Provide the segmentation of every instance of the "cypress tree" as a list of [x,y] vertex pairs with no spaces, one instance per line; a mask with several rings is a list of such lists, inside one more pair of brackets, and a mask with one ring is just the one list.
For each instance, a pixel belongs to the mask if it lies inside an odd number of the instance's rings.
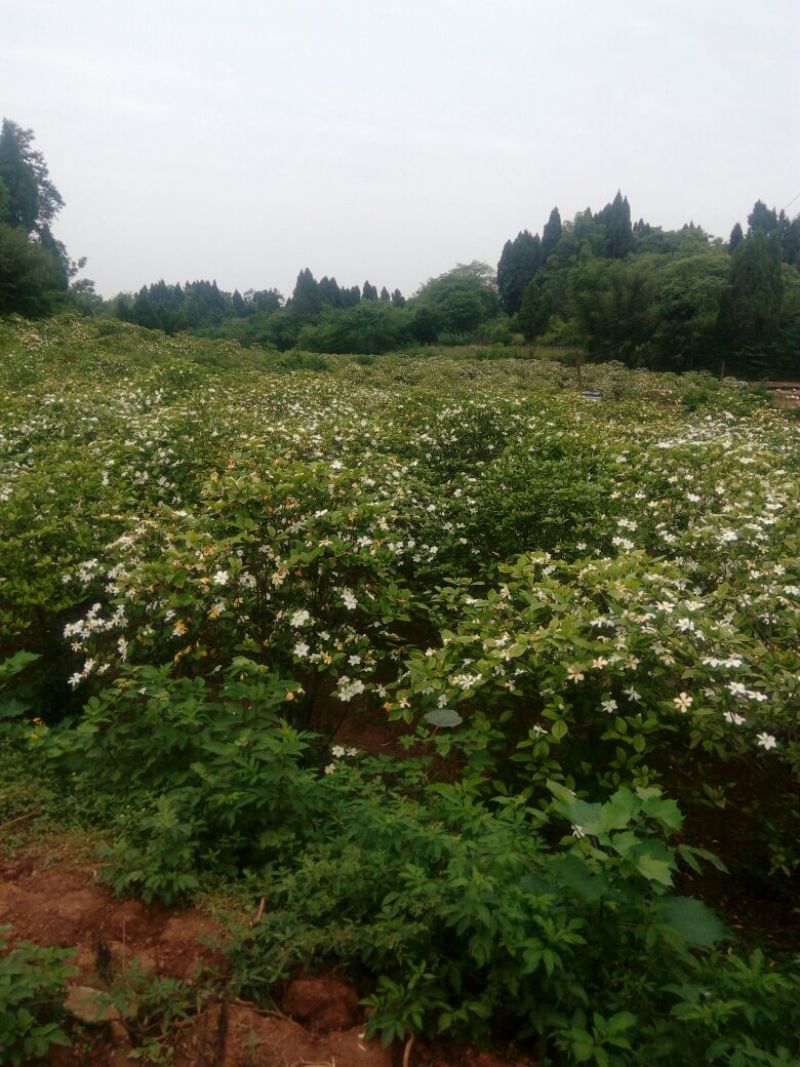
[[634,248],[634,238],[632,229],[630,208],[627,198],[618,190],[614,200],[603,208],[595,217],[595,221],[603,225],[605,229],[604,250],[604,257],[616,259],[623,258]]
[[299,272],[291,300],[291,307],[301,319],[310,320],[315,319],[321,310],[322,302],[319,289],[319,285],[309,268],[307,268]]
[[547,222],[543,229],[541,243],[542,259],[546,260],[555,249],[561,237],[563,228],[559,211],[557,207],[553,207]]
[[319,291],[321,302],[329,306],[337,308],[342,306],[342,296],[340,288],[335,278],[329,278],[325,276],[319,281]]
[[774,209],[769,209],[763,201],[757,200],[748,218],[748,237],[758,232],[768,236],[778,233],[779,229],[777,215]]
[[506,241],[497,268],[497,285],[501,303],[507,314],[515,314],[520,308],[524,290],[543,262],[541,241],[538,235],[534,236],[526,230],[519,233],[513,241]]

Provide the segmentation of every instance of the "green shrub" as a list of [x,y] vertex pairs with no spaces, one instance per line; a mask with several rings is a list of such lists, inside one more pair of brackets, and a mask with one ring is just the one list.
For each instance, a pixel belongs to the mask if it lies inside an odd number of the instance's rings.
[[59,1024],[62,1014],[61,1004],[67,979],[78,973],[69,963],[73,950],[42,947],[22,942],[9,951],[4,940],[0,935],[0,1061],[13,1067],[44,1056],[53,1045],[69,1046],[71,1042]]

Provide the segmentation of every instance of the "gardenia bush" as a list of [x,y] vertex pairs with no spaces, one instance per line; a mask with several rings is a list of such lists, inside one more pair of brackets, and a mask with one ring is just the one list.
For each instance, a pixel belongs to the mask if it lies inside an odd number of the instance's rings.
[[[583,401],[572,369],[547,361],[446,356],[271,357],[222,343],[73,319],[31,325],[18,320],[0,324],[0,723],[5,743],[62,779],[65,797],[109,830],[104,870],[116,889],[174,903],[223,880],[273,905],[261,929],[235,950],[240,986],[262,997],[297,968],[337,966],[357,983],[371,1005],[370,1028],[389,1041],[419,1034],[519,1039],[544,1062],[786,1064],[798,1056],[796,961],[771,962],[751,944],[734,950],[730,931],[701,898],[725,867],[758,907],[794,899],[800,858],[797,842],[800,563],[800,424],[739,383],[629,371],[614,363],[583,368],[581,386],[600,390],[600,403]],[[390,740],[393,757],[371,755],[355,739],[368,726]]]

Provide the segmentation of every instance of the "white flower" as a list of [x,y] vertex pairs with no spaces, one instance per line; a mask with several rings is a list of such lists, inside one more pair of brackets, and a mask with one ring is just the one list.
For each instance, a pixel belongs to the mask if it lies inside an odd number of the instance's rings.
[[309,612],[303,608],[294,612],[290,618],[290,625],[294,628],[299,628],[305,625],[309,622],[311,617]]
[[348,702],[354,697],[364,692],[365,688],[364,684],[360,679],[352,680],[342,675],[337,684],[336,697],[343,702]]
[[772,735],[766,732],[763,732],[757,735],[757,744],[766,750],[769,750],[775,747],[777,743],[776,738]]
[[572,825],[572,836],[579,840],[586,836],[586,832],[581,826],[577,825]]
[[584,680],[585,676],[578,666],[572,665],[567,668],[567,679],[577,684],[580,681]]
[[451,680],[454,685],[466,691],[467,689],[474,688],[477,683],[481,681],[481,675],[465,673],[459,675],[453,676]]
[[294,644],[293,653],[297,658],[305,658],[309,653],[310,647],[307,642],[299,641]]
[[693,698],[684,692],[681,692],[678,697],[674,698],[673,702],[678,710],[684,713],[690,708],[693,703]]
[[352,612],[357,606],[358,602],[352,591],[348,589],[344,589],[342,592],[342,598],[346,608]]
[[633,701],[638,703],[641,699],[641,695],[632,685],[622,691]]
[[616,701],[612,698],[609,698],[602,701],[602,706],[605,711],[610,714],[617,710],[618,706]]
[[212,577],[212,580],[215,585],[224,585],[228,583],[229,579],[229,574],[226,570],[218,569]]
[[745,720],[744,716],[741,715],[732,711],[727,711],[722,714],[724,718],[729,724],[739,726],[744,724]]

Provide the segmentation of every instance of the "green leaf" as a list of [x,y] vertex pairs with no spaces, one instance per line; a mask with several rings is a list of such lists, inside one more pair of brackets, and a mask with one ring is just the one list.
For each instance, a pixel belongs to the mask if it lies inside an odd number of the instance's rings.
[[726,928],[716,914],[701,901],[693,898],[685,897],[670,897],[659,906],[659,919],[661,923],[681,933],[688,943],[698,947],[711,947],[726,936]]
[[443,728],[452,728],[458,726],[463,722],[463,718],[459,713],[452,709],[442,708],[426,713],[423,717],[423,721],[433,726]]
[[667,829],[674,830],[680,829],[683,819],[677,804],[674,800],[667,799],[660,796],[648,796],[642,805],[642,812],[658,822]]
[[14,675],[22,671],[29,665],[39,659],[39,655],[22,650],[13,655],[4,659],[0,664],[0,685]]
[[0,699],[0,719],[5,719],[16,718],[22,715],[32,707],[29,702],[24,701],[11,697],[13,698]]
[[672,886],[672,869],[673,865],[670,855],[660,842],[650,841],[641,845],[638,857],[636,859],[636,868],[647,880],[668,887]]
[[551,733],[555,741],[560,741],[567,735],[568,731],[567,723],[562,719],[558,719],[553,724],[551,728]]

